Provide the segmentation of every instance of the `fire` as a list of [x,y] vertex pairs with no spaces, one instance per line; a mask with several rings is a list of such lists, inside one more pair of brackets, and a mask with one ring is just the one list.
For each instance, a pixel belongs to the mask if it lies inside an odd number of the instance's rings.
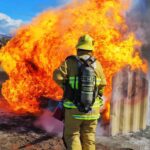
[[[48,10],[36,17],[32,22],[18,30],[16,34],[8,44],[1,50],[0,59],[3,67],[9,76],[9,79],[3,85],[2,91],[3,95],[11,107],[16,112],[27,112],[36,113],[40,111],[38,100],[42,95],[53,99],[60,100],[62,96],[62,91],[55,83],[52,78],[53,72],[68,55],[76,53],[75,46],[79,37],[86,33],[90,34],[95,40],[95,55],[102,65],[107,79],[107,86],[104,94],[106,98],[110,96],[112,90],[111,88],[113,75],[126,65],[130,65],[132,69],[140,68],[146,72],[147,67],[146,62],[141,59],[139,51],[141,44],[136,38],[134,33],[130,32],[126,23],[125,14],[130,5],[130,1],[125,3],[123,0],[90,0],[78,1],[76,0],[61,8]],[[110,105],[108,100],[104,119],[109,120]]]
[[103,123],[106,124],[108,124],[110,120],[110,102],[111,101],[107,100],[104,105],[104,107],[102,111],[101,111]]

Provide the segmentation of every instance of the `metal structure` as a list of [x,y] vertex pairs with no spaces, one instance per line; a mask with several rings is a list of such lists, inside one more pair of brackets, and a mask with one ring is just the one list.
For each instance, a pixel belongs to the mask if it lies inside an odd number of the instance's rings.
[[130,132],[134,132],[145,129],[147,124],[148,104],[148,82],[147,75],[145,74],[140,70],[133,71],[128,67],[117,73],[113,79],[112,91],[111,108],[111,113],[110,130],[110,134],[112,135],[129,133]]

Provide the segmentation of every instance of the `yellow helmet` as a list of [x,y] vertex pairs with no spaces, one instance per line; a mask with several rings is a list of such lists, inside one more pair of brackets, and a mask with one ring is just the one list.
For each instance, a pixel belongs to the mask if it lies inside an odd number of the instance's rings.
[[76,46],[77,49],[89,50],[93,51],[94,49],[94,40],[90,35],[86,34],[80,37],[77,45]]

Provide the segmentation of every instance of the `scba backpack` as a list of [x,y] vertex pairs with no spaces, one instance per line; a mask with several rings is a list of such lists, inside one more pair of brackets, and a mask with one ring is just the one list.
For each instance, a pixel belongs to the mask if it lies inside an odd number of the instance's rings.
[[65,93],[66,97],[72,101],[77,107],[80,112],[89,113],[87,112],[91,111],[93,105],[97,96],[98,96],[98,88],[96,85],[96,75],[94,67],[93,67],[96,60],[93,56],[92,58],[92,56],[87,59],[82,59],[77,56],[70,56],[66,59],[75,59],[76,62],[77,60],[78,68],[78,75],[73,77],[74,81],[73,84],[70,84],[70,77],[67,78],[66,91]]

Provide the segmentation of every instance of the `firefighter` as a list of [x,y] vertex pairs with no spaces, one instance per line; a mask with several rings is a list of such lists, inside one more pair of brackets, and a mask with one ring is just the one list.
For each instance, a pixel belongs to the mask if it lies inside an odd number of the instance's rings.
[[[104,88],[106,84],[106,80],[100,62],[93,57],[94,45],[94,39],[89,35],[87,34],[80,37],[76,46],[77,52],[77,56],[71,56],[67,57],[65,61],[61,64],[59,68],[54,71],[53,78],[58,85],[64,90],[64,100],[63,105],[65,110],[64,129],[64,139],[67,149],[68,150],[95,150],[95,136],[97,124],[97,120],[99,119],[100,115],[100,109],[102,102],[101,98],[103,94]],[[87,81],[85,80],[91,75],[89,79],[94,79],[91,83],[90,80]],[[82,91],[88,87],[90,89]],[[90,61],[86,64],[85,64],[88,59]],[[96,75],[95,79],[92,75]],[[83,67],[84,64],[87,67]],[[88,101],[85,101],[87,97]],[[90,85],[85,86],[89,83]],[[82,81],[83,77],[85,79]],[[92,71],[93,68],[94,74]],[[89,100],[92,99],[92,102]]]

